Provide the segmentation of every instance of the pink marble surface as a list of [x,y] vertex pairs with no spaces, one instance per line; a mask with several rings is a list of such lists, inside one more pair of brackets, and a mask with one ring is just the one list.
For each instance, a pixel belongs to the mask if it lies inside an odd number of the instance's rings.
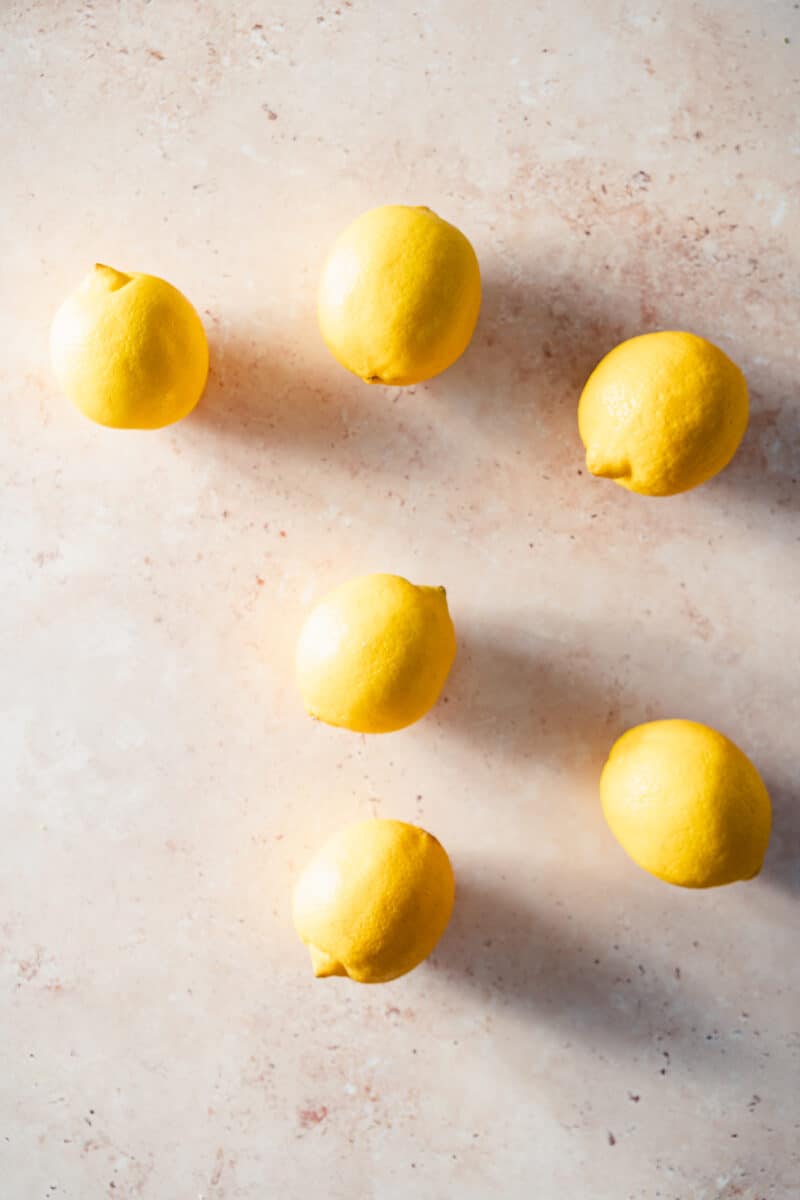
[[[2,270],[2,722],[0,1190],[3,1200],[403,1200],[407,1199],[788,1200],[799,1188],[800,798],[797,785],[800,450],[797,329],[800,226],[800,9],[788,2],[505,3],[211,2],[6,3],[0,15]],[[370,389],[344,374],[321,347],[314,318],[315,280],[331,237],[359,211],[382,202],[427,203],[470,235],[485,271],[485,307],[472,348],[448,374],[408,392]],[[614,844],[598,810],[597,773],[612,739],[627,725],[658,715],[687,715],[724,729],[755,759],[775,796],[775,835],[759,880],[702,895],[671,889],[639,872]],[[579,389],[592,364],[621,337],[676,325],[712,337],[743,366],[752,387],[752,426],[734,464],[708,487],[653,502],[585,475],[574,415]],[[419,821],[443,839],[460,888],[452,926],[429,964],[383,989],[314,979],[289,922],[290,886],[311,850],[340,823],[372,812]],[[292,645],[305,605],[341,578],[383,569],[447,587],[461,649],[443,704],[414,729],[371,740],[309,723],[292,684]],[[160,434],[118,434],[88,425],[56,394],[46,359],[51,311],[96,260],[163,275],[187,292],[205,318],[213,354],[212,382],[196,415]]]

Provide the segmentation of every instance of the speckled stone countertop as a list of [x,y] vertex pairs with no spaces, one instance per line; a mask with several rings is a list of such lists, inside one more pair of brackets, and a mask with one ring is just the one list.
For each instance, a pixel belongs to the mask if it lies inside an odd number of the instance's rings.
[[[0,1186],[1,1200],[579,1200],[789,1200],[800,1189],[800,797],[798,790],[800,543],[798,340],[800,213],[800,6],[787,2],[434,2],[12,2],[0,14],[2,270],[2,722]],[[472,348],[445,376],[409,391],[370,389],[340,370],[319,342],[314,309],[315,281],[331,238],[358,212],[382,202],[426,203],[465,230],[482,260],[486,302]],[[759,880],[702,895],[669,888],[634,868],[605,829],[597,797],[598,772],[611,742],[630,723],[679,714],[722,728],[754,758],[773,793],[776,830]],[[666,501],[647,500],[586,476],[575,421],[578,392],[592,365],[621,338],[656,327],[690,328],[716,341],[744,367],[752,392],[751,430],[731,467],[707,487]],[[385,988],[315,980],[290,924],[291,884],[311,851],[339,824],[370,813],[414,820],[439,835],[454,861],[459,891],[452,924],[432,960]],[[461,648],[444,700],[419,726],[370,740],[309,722],[292,683],[292,647],[305,605],[344,577],[373,569],[446,585]],[[118,434],[89,425],[58,396],[47,366],[47,330],[54,308],[96,260],[163,275],[184,290],[204,316],[214,361],[206,398],[186,422],[157,434]]]

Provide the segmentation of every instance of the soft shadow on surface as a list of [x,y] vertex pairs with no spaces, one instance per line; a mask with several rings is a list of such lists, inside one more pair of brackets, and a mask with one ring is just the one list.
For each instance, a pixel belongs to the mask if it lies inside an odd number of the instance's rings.
[[[625,1047],[652,1058],[656,1075],[667,1075],[676,1059],[683,1068],[729,1077],[732,1071],[754,1072],[759,1057],[744,1039],[718,1038],[719,998],[697,989],[692,963],[653,958],[651,950],[623,948],[570,917],[569,909],[545,899],[538,908],[527,895],[514,894],[505,883],[491,884],[464,869],[458,873],[456,904],[451,922],[433,956],[432,965],[456,988],[475,992],[490,1012],[492,1004],[563,1031],[566,1050],[573,1038],[591,1045],[600,1055]],[[726,1014],[725,1025],[736,1021],[735,1014]]]
[[759,505],[774,513],[794,513],[800,510],[800,386],[797,369],[761,364],[745,369],[749,388],[751,412],[749,425],[739,449],[730,464],[702,490],[702,495],[725,506],[729,501],[745,508]]
[[797,787],[773,779],[767,774],[764,778],[772,801],[773,813],[773,830],[764,865],[759,878],[770,885],[785,891],[800,901],[800,794]]
[[586,289],[570,277],[542,280],[534,268],[512,279],[492,274],[484,281],[483,300],[472,367],[498,358],[513,372],[519,363],[542,370],[548,380],[557,384],[556,390],[573,394],[576,403],[581,390],[592,369],[614,345],[637,332],[645,332],[640,319],[606,291]]
[[437,378],[409,388],[370,387],[347,372],[317,344],[318,335],[308,355],[262,339],[255,330],[210,330],[210,376],[204,397],[189,419],[194,429],[207,429],[223,439],[257,447],[261,443],[316,453],[344,450],[375,463],[392,451],[393,441],[435,430],[444,443],[448,442],[447,422],[470,421],[472,441],[477,437],[484,453],[509,434],[515,441],[521,424],[546,430],[552,423],[565,435],[580,467],[582,455],[577,433],[576,406],[582,385],[597,362],[616,342],[631,332],[617,314],[603,308],[604,297],[581,298],[566,280],[553,286],[532,278],[510,280],[491,276],[485,281],[482,311],[472,344],[458,362]]
[[[581,466],[582,453],[577,428],[577,407],[580,393],[592,369],[617,342],[639,330],[606,293],[586,293],[570,279],[543,279],[534,271],[508,278],[493,272],[484,279],[482,310],[471,345],[460,360],[442,378],[441,401],[457,416],[467,413],[487,437],[524,436],[538,431],[567,442],[574,449],[576,465]],[[558,446],[551,443],[548,454],[557,454]]]
[[589,761],[599,770],[614,740],[631,724],[650,719],[654,714],[649,699],[623,681],[625,663],[621,659],[615,668],[611,661],[616,635],[611,624],[605,632],[610,649],[602,659],[593,648],[591,631],[574,631],[571,638],[532,635],[521,629],[460,623],[458,655],[446,687],[446,702],[440,702],[435,711],[441,730],[476,745],[483,743],[500,757],[572,765],[578,760]]
[[[509,628],[465,623],[459,626],[459,651],[443,698],[434,710],[440,731],[505,762],[538,763],[561,769],[575,780],[589,777],[596,782],[613,743],[626,729],[646,721],[678,715],[719,726],[704,704],[699,710],[693,704],[702,667],[695,664],[685,642],[656,637],[631,637],[610,618],[603,625],[602,638],[592,637],[592,630],[571,629],[569,637],[538,636]],[[753,756],[765,780],[773,803],[773,832],[761,879],[800,898],[800,798],[794,785],[754,751]]]
[[364,458],[384,455],[393,440],[404,438],[402,415],[396,390],[368,386],[344,370],[331,357],[329,365],[318,352],[304,359],[278,346],[272,347],[245,333],[231,333],[211,339],[209,384],[199,405],[189,419],[196,429],[208,429],[217,438],[257,448],[263,445],[324,455],[331,451],[347,451]]
[[[620,341],[646,331],[680,325],[666,303],[643,306],[637,297],[565,276],[542,278],[533,266],[509,278],[494,270],[485,277],[482,310],[472,343],[460,360],[441,376],[410,389],[370,387],[347,372],[317,346],[307,355],[264,342],[254,331],[211,331],[211,370],[205,394],[189,421],[221,438],[257,446],[262,443],[320,454],[337,451],[374,464],[385,462],[403,441],[421,437],[421,420],[446,441],[446,422],[467,421],[482,448],[523,447],[537,469],[583,469],[583,452],[577,428],[577,407],[581,391],[593,368]],[[796,375],[789,366],[745,365],[751,396],[751,420],[746,436],[731,464],[697,494],[713,504],[764,505],[771,511],[796,511],[800,506],[800,398]]]
[[[634,291],[612,290],[597,279],[586,281],[567,276],[543,278],[533,265],[508,278],[495,271],[485,277],[482,310],[473,341],[463,358],[443,377],[447,384],[444,394],[460,412],[471,404],[473,417],[483,423],[488,435],[498,436],[510,420],[514,433],[525,435],[528,428],[549,434],[548,464],[558,466],[566,450],[577,467],[582,467],[583,452],[577,429],[577,407],[581,392],[594,367],[619,342],[648,331],[686,327],[670,296],[651,296],[646,302]],[[716,503],[766,506],[770,511],[800,509],[800,391],[797,368],[791,364],[748,362],[744,344],[740,351],[750,393],[751,419],[744,440],[730,465],[698,493]]]

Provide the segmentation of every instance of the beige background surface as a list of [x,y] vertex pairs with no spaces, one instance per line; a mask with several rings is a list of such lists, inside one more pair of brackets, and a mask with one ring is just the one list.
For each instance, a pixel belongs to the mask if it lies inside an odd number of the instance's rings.
[[[2,255],[2,721],[0,1190],[3,1200],[524,1199],[786,1200],[800,1189],[800,813],[797,781],[800,446],[797,334],[800,220],[800,11],[796,2],[400,3],[10,3],[4,0],[0,46]],[[381,202],[426,203],[466,230],[485,274],[485,309],[471,350],[446,376],[410,391],[370,389],[343,373],[321,346],[314,319],[314,283],[331,237],[358,212]],[[641,874],[613,843],[598,811],[597,774],[612,739],[630,723],[680,714],[723,728],[756,760],[775,796],[775,834],[759,880],[704,895],[673,890]],[[654,502],[585,476],[574,416],[579,389],[593,363],[622,337],[657,327],[687,327],[715,339],[744,367],[752,388],[752,425],[734,465],[712,484],[683,497]],[[440,836],[453,858],[460,889],[453,923],[434,958],[411,976],[381,989],[314,979],[288,917],[291,885],[306,857],[340,823],[371,813],[417,820]],[[345,576],[381,568],[447,587],[461,645],[444,702],[415,729],[373,740],[314,725],[304,717],[292,680],[292,644],[306,605]],[[196,415],[160,434],[119,434],[90,426],[55,393],[45,345],[52,310],[96,260],[160,274],[183,288],[204,316],[214,356],[211,385]]]

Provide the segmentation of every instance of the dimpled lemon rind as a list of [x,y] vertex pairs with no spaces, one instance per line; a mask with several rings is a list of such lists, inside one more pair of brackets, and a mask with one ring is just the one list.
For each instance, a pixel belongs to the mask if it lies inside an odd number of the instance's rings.
[[350,824],[332,837],[309,863],[295,886],[292,915],[298,936],[308,946],[315,976],[345,975],[360,983],[384,983],[412,970],[430,954],[447,926],[453,907],[455,888],[452,868],[447,854],[437,839],[418,827],[395,820],[375,819]]
[[306,618],[297,643],[296,675],[307,713],[323,722],[363,733],[382,733],[400,730],[419,719],[437,702],[456,654],[456,639],[444,588],[416,586],[401,577],[389,574],[373,574],[349,580],[321,600]]
[[752,878],[760,871],[769,841],[771,825],[771,806],[768,792],[755,766],[732,741],[705,725],[679,719],[655,721],[632,728],[615,743],[602,772],[600,788],[604,816],[615,838],[638,865],[666,882],[689,888],[707,888]]
[[367,382],[399,386],[416,384],[437,375],[459,358],[470,342],[478,317],[481,299],[480,269],[474,250],[464,234],[426,207],[390,205],[371,210],[358,217],[337,239],[324,266],[318,294],[318,316],[323,339],[338,362]]
[[147,274],[124,273],[98,263],[78,288],[61,304],[52,324],[50,341],[52,365],[61,389],[83,414],[98,424],[119,429],[157,429],[183,419],[195,407],[203,391],[208,373],[208,345],[200,318],[184,295],[164,280]]
[[586,384],[579,402],[579,431],[586,450],[587,469],[594,475],[607,477],[631,491],[654,496],[666,496],[683,492],[702,484],[723,469],[733,457],[748,427],[748,390],[742,371],[717,347],[702,338],[688,332],[665,331],[637,336],[618,345],[598,364]]

